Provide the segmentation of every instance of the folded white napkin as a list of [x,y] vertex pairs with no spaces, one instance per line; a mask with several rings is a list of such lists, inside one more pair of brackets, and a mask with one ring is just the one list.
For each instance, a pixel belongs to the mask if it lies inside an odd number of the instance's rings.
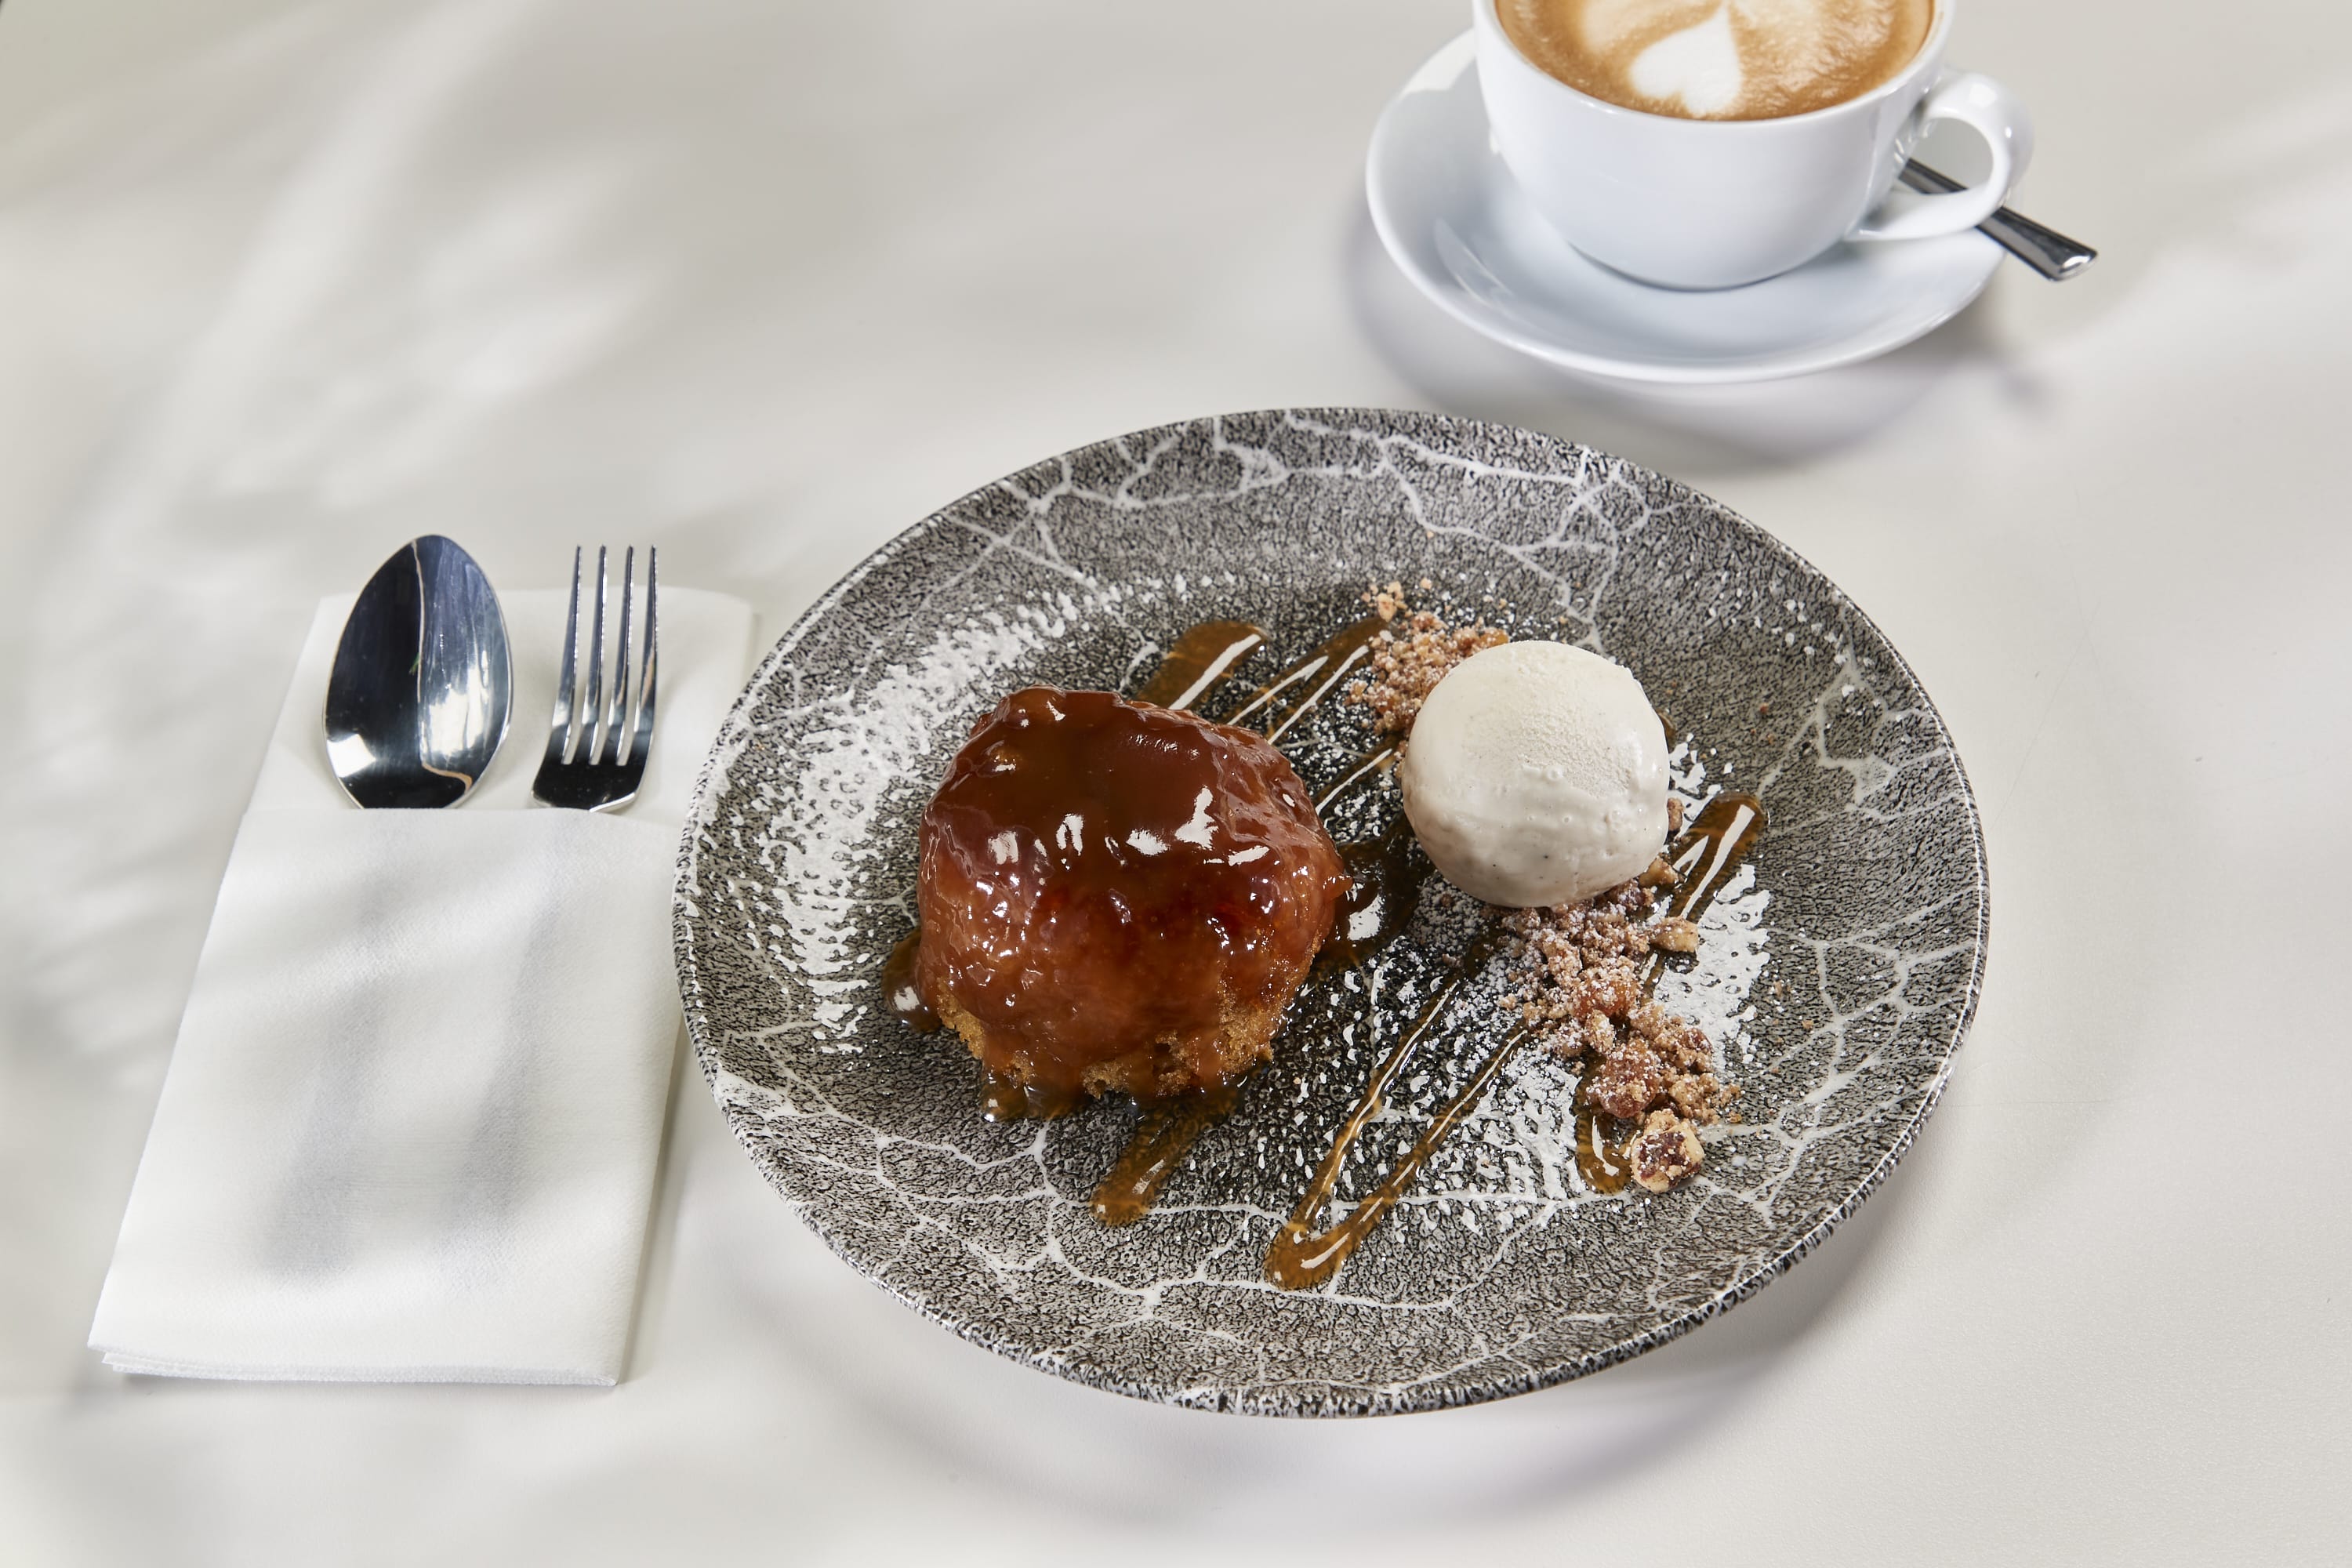
[[351,596],[321,603],[234,847],[89,1339],[124,1371],[252,1379],[614,1384],[622,1370],[648,1220],[678,1015],[669,942],[672,864],[694,775],[744,675],[752,618],[740,600],[664,586],[658,720],[641,795],[619,816],[530,807],[529,788],[545,743],[567,595],[525,591],[503,598],[517,682],[510,734],[482,785],[465,805],[443,811],[357,810],[341,795],[326,766],[321,731],[325,681]]

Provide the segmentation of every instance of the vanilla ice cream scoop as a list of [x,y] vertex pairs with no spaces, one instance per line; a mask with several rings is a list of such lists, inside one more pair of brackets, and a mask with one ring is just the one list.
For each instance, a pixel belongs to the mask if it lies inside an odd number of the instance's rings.
[[1621,665],[1586,650],[1554,642],[1519,641],[1483,649],[1444,676],[1420,709],[1398,773],[1406,814],[1433,863],[1450,882],[1484,901],[1513,908],[1578,902],[1642,873],[1659,851],[1666,831],[1666,747],[1661,722],[1636,679]]

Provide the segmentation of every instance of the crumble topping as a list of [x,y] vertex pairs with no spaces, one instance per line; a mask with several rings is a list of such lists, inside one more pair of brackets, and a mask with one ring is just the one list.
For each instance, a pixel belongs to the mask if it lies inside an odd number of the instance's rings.
[[1624,1142],[1636,1180],[1648,1190],[1664,1192],[1698,1169],[1703,1157],[1696,1128],[1717,1122],[1736,1091],[1717,1078],[1713,1043],[1703,1030],[1647,997],[1642,970],[1653,953],[1695,953],[1699,944],[1698,928],[1688,920],[1650,917],[1656,902],[1650,889],[1635,879],[1580,905],[1504,911],[1503,921],[1517,941],[1517,988],[1507,1000],[1549,1050],[1586,1065],[1580,1095],[1586,1106],[1618,1122],[1642,1124]]
[[1379,731],[1386,736],[1408,733],[1423,700],[1447,673],[1474,654],[1510,640],[1507,632],[1478,622],[1464,628],[1452,626],[1433,612],[1411,610],[1399,582],[1369,589],[1363,598],[1391,626],[1373,640],[1369,657],[1370,675],[1347,686],[1344,699],[1369,710]]

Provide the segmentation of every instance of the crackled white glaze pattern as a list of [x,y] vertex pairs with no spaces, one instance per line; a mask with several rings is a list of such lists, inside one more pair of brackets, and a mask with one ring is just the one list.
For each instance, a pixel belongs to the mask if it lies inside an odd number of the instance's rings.
[[[1896,653],[1836,588],[1761,531],[1674,481],[1542,435],[1419,414],[1297,409],[1192,421],[1074,451],[963,498],[875,553],[785,635],[753,679],[710,758],[681,856],[675,938],[697,1056],[731,1126],[768,1177],[847,1262],[966,1338],[1076,1379],[1143,1398],[1288,1415],[1398,1412],[1488,1399],[1586,1373],[1667,1340],[1740,1300],[1810,1248],[1889,1171],[1933,1106],[1976,1000],[1987,911],[1980,833],[1967,784],[1938,718]],[[1261,1281],[1262,1255],[1376,1059],[1466,935],[1432,883],[1412,931],[1360,976],[1310,983],[1235,1114],[1203,1138],[1144,1223],[1106,1230],[1087,1200],[1134,1124],[1132,1107],[1101,1104],[1062,1121],[994,1126],[979,1116],[976,1068],[950,1037],[910,1034],[878,1005],[881,962],[911,924],[914,824],[967,727],[1014,685],[1129,686],[1183,626],[1211,616],[1253,619],[1273,633],[1257,674],[1352,617],[1367,582],[1422,579],[1515,630],[1584,643],[1627,664],[1683,731],[1675,787],[1689,800],[1727,786],[1760,795],[1772,825],[1747,870],[1709,912],[1696,969],[1665,977],[1659,995],[1716,1034],[1745,1120],[1709,1130],[1702,1176],[1665,1197],[1591,1194],[1575,1173],[1567,1103],[1573,1075],[1551,1058],[1524,1054],[1329,1286],[1287,1294]],[[1469,987],[1351,1161],[1339,1202],[1359,1197],[1500,1037],[1498,973]],[[1310,786],[1328,781],[1366,740],[1360,716],[1333,710],[1285,740]],[[1340,838],[1372,832],[1396,807],[1385,788],[1334,810]]]

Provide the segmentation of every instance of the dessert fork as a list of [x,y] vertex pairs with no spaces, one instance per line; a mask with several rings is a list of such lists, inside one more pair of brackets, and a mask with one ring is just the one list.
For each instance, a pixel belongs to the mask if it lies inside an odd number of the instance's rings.
[[608,700],[603,686],[607,589],[607,550],[599,548],[592,627],[586,647],[586,689],[575,704],[575,677],[582,652],[580,634],[583,550],[575,549],[573,578],[559,681],[547,750],[532,787],[534,798],[551,806],[595,811],[619,808],[634,799],[645,771],[656,714],[657,660],[656,550],[648,548],[640,673],[632,690],[630,651],[635,547],[625,554],[614,676]]

